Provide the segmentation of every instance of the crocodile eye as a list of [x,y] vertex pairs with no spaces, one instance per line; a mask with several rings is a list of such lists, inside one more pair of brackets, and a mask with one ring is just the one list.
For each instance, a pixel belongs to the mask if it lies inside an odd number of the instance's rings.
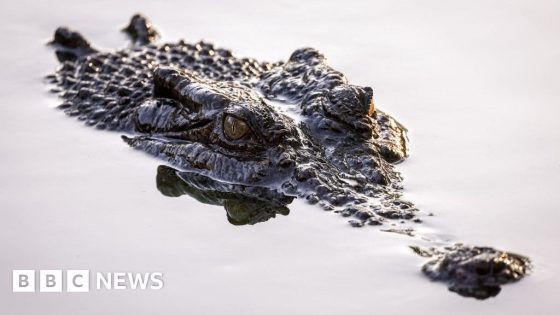
[[242,120],[233,116],[229,115],[224,119],[223,125],[224,133],[226,137],[230,140],[237,140],[244,136],[244,135],[248,133],[249,129],[246,123]]
[[368,116],[372,116],[375,111],[375,104],[374,106],[373,98],[371,98],[368,108]]

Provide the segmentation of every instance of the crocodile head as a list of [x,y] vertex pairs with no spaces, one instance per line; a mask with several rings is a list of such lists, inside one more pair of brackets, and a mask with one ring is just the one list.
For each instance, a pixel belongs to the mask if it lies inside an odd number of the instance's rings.
[[[301,120],[297,123],[256,89],[238,82],[214,80],[202,77],[190,71],[167,66],[158,66],[151,71],[152,93],[134,107],[124,125],[138,135],[122,138],[131,146],[166,160],[186,173],[195,173],[223,183],[245,186],[239,194],[254,198],[246,187],[264,187],[291,196],[305,197],[311,203],[319,202],[327,210],[337,209],[345,214],[354,215],[362,225],[369,219],[379,222],[375,214],[394,219],[412,219],[415,208],[398,199],[398,194],[391,194],[388,183],[399,179],[398,174],[392,170],[388,159],[380,153],[379,128],[387,129],[394,120],[383,113],[373,114],[371,89],[343,84],[308,97],[298,103]],[[376,194],[390,201],[375,205],[367,202],[368,197]],[[392,143],[400,139],[391,134],[384,141]],[[405,130],[395,125],[400,136]]]
[[233,82],[215,82],[203,79],[192,73],[167,67],[158,67],[153,72],[154,91],[152,98],[148,98],[137,108],[132,116],[133,129],[142,135],[132,138],[124,138],[130,145],[161,157],[184,170],[198,173],[224,182],[251,185],[266,185],[286,177],[292,174],[296,163],[296,150],[302,146],[292,119],[279,114],[255,92],[240,84]]
[[62,64],[50,79],[64,100],[60,106],[66,113],[100,129],[107,129],[128,133],[122,138],[131,146],[162,158],[182,171],[194,173],[229,184],[272,189],[288,196],[304,198],[311,203],[318,203],[326,210],[336,210],[346,216],[352,216],[362,225],[371,218],[375,225],[381,221],[376,216],[395,219],[411,219],[416,210],[411,204],[400,200],[399,185],[401,177],[391,164],[406,158],[406,129],[389,116],[373,107],[373,89],[349,84],[343,74],[330,67],[321,53],[311,47],[294,51],[287,62],[259,62],[250,58],[240,58],[228,50],[215,47],[209,43],[188,44],[183,41],[158,45],[149,44],[157,33],[146,20],[135,17],[126,30],[134,41],[132,47],[105,53],[96,49],[80,34],[63,27],[57,29],[52,43]]
[[50,78],[64,101],[60,106],[66,113],[101,129],[108,129],[128,133],[122,138],[131,146],[162,158],[180,170],[206,176],[215,180],[247,187],[265,187],[321,205],[326,210],[336,210],[345,215],[353,215],[362,225],[370,218],[378,224],[377,215],[394,219],[411,219],[416,209],[400,199],[399,187],[400,176],[391,164],[406,157],[406,129],[389,116],[373,107],[373,89],[349,84],[343,75],[329,66],[317,50],[307,48],[296,50],[287,62],[269,63],[234,56],[231,52],[203,42],[193,45],[182,42],[160,45],[143,45],[112,52],[99,52],[77,32],[60,27],[55,33],[54,48],[72,58],[62,59],[62,66]]

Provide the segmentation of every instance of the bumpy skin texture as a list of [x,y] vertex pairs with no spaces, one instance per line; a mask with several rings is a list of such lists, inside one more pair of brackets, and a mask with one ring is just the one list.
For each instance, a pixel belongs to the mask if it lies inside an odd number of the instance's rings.
[[[400,177],[391,164],[406,158],[406,129],[391,117],[378,110],[373,111],[372,90],[348,84],[345,76],[327,65],[324,56],[314,49],[306,48],[296,50],[287,62],[268,63],[235,56],[231,51],[203,42],[188,44],[181,41],[157,46],[149,44],[158,32],[151,29],[146,19],[135,15],[126,30],[134,41],[132,47],[114,52],[98,52],[78,33],[62,27],[56,30],[53,44],[62,63],[56,74],[49,77],[56,85],[64,102],[60,106],[69,116],[76,116],[90,126],[129,133],[123,139],[131,146],[160,157],[183,171],[193,172],[217,180],[234,184],[268,187],[289,196],[305,198],[311,203],[319,202],[324,209],[337,211],[354,219],[353,226],[359,226],[371,222],[377,224],[385,219],[412,219],[417,211],[410,203],[399,200]],[[236,139],[226,134],[226,121],[234,121],[247,131]],[[299,124],[281,110],[285,108],[300,116]]]
[[[388,224],[392,226],[415,217],[417,210],[412,203],[400,199],[401,177],[393,166],[407,157],[406,129],[390,116],[374,107],[372,88],[349,84],[345,76],[328,65],[324,56],[317,50],[310,48],[297,49],[287,61],[274,63],[239,57],[230,51],[202,41],[194,44],[180,42],[155,45],[158,33],[144,16],[135,15],[125,30],[133,41],[129,48],[108,52],[99,52],[81,34],[62,27],[56,30],[52,45],[61,64],[55,73],[47,77],[63,101],[59,108],[90,126],[126,133],[122,139],[131,146],[163,159],[178,169],[160,166],[157,178],[158,189],[166,196],[190,195],[200,201],[224,206],[232,224],[252,224],[265,221],[277,214],[288,214],[287,205],[296,197],[351,218],[352,226]],[[432,279],[446,279],[451,272],[440,268],[431,268],[430,262],[425,268]],[[463,261],[470,258],[457,250],[448,251],[440,256]],[[524,270],[514,278],[505,277],[499,284],[515,281],[523,275]],[[506,267],[520,270],[517,265],[506,263]],[[401,231],[394,227],[386,231]]]
[[418,248],[413,248],[417,253],[425,257],[433,258],[425,264],[422,269],[423,273],[433,280],[447,282],[450,290],[463,296],[484,299],[496,296],[501,290],[501,285],[520,280],[529,272],[530,262],[528,258],[520,255],[486,247],[469,246],[460,244],[455,245],[441,249],[422,250]]

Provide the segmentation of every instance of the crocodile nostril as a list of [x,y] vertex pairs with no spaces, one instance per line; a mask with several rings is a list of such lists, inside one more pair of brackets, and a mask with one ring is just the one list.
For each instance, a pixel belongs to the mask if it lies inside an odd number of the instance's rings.
[[506,269],[506,264],[502,261],[498,261],[494,264],[494,268],[493,268],[495,273],[499,273]]
[[478,274],[482,276],[487,275],[490,271],[491,269],[489,264],[485,262],[481,262],[476,266],[475,271]]

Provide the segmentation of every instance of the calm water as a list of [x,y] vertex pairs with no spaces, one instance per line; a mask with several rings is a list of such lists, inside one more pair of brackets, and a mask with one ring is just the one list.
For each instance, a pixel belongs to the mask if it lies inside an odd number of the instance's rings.
[[[559,5],[551,1],[476,1],[451,5],[448,1],[342,2],[309,1],[241,2],[176,1],[159,4],[137,1],[98,1],[94,4],[5,1],[0,4],[1,30],[0,123],[0,313],[9,314],[187,313],[192,314],[343,314],[401,313],[420,314],[478,313],[483,314],[554,314],[560,285],[559,227],[560,133],[558,129],[560,72]],[[209,40],[248,56],[269,60],[286,59],[293,50],[306,45],[322,49],[333,66],[347,74],[352,83],[373,86],[377,105],[393,114],[410,129],[411,159],[399,167],[405,175],[406,196],[425,211],[437,214],[423,225],[425,230],[459,241],[511,250],[532,256],[536,264],[534,273],[521,283],[504,287],[500,296],[482,302],[448,293],[443,285],[429,283],[418,271],[423,260],[410,254],[411,238],[379,232],[376,228],[352,229],[340,217],[296,201],[290,207],[290,215],[252,226],[235,226],[228,224],[223,208],[201,204],[188,197],[166,198],[155,189],[155,174],[159,161],[128,148],[116,133],[95,131],[53,109],[57,100],[47,92],[40,78],[57,66],[53,53],[44,45],[58,25],[65,24],[82,31],[98,48],[123,48],[126,39],[118,31],[137,10],[150,16],[165,40]],[[88,269],[96,271],[162,271],[166,286],[160,291],[94,291],[87,294],[15,294],[11,292],[11,269]]]

